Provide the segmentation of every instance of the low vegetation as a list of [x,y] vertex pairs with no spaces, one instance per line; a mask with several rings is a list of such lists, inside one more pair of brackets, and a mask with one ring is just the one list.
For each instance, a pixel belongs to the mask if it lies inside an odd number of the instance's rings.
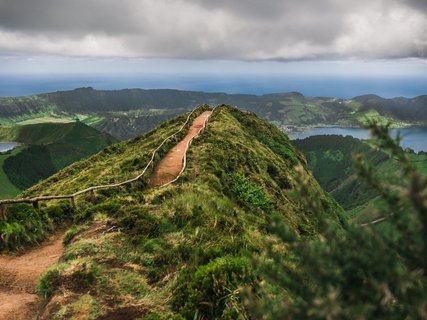
[[25,204],[19,204],[8,207],[6,213],[6,219],[0,221],[0,251],[8,250],[9,251],[15,251],[31,245],[35,245],[47,237],[54,228],[62,227],[69,221],[72,213],[72,209],[68,202],[60,202],[47,208],[37,209],[31,205]]
[[[215,110],[204,133],[194,141],[188,153],[188,167],[177,183],[163,188],[147,189],[146,179],[122,188],[97,192],[95,197],[83,196],[78,198],[72,217],[72,226],[64,238],[65,250],[62,260],[42,276],[37,290],[46,300],[46,308],[55,319],[81,318],[90,319],[246,319],[254,318],[291,319],[317,318],[328,319],[378,318],[383,319],[424,318],[427,310],[425,268],[425,202],[426,178],[418,173],[406,154],[387,136],[388,130],[373,124],[372,128],[378,139],[378,148],[389,148],[388,154],[402,163],[393,184],[382,184],[375,170],[375,157],[358,158],[356,170],[385,202],[385,224],[362,227],[347,220],[344,210],[323,190],[312,176],[304,157],[277,128],[254,115],[228,106],[221,106]],[[162,125],[142,137],[114,145],[87,160],[77,162],[25,192],[27,196],[72,192],[98,183],[120,181],[137,175],[148,160],[151,152],[161,141],[179,128],[186,116],[181,116]],[[61,210],[55,204],[47,204],[38,209],[26,206],[36,218],[25,226],[32,228],[44,219],[53,225],[61,219]],[[156,158],[156,163],[186,133],[182,133],[163,147]],[[23,208],[9,206],[7,223],[12,223],[10,213]],[[343,160],[340,154],[331,154],[328,159]],[[192,119],[206,108],[195,112]]]
[[[325,216],[341,225],[346,224],[342,210],[331,197],[324,193],[305,167],[304,158],[278,129],[253,115],[224,106],[216,109],[205,132],[193,142],[188,155],[188,166],[182,177],[176,184],[160,189],[146,189],[144,180],[119,190],[107,190],[96,194],[96,199],[80,197],[73,217],[75,226],[66,234],[66,249],[62,261],[42,278],[39,288],[40,294],[46,297],[56,297],[47,306],[57,318],[69,318],[75,316],[132,319],[140,317],[150,319],[217,318],[229,319],[249,316],[241,295],[244,286],[256,287],[258,276],[252,272],[250,255],[262,252],[265,238],[270,238],[269,226],[273,215],[277,215],[300,237],[311,237],[319,232],[311,214],[295,193],[300,175],[306,179],[310,191],[317,194]],[[76,163],[27,191],[26,195],[72,192],[94,184],[119,181],[136,175],[148,160],[151,151],[167,136],[177,130],[185,117],[180,117],[139,138],[112,146],[88,160]],[[157,160],[185,133],[161,150]],[[75,304],[84,305],[85,315],[75,309]],[[280,148],[271,141],[281,143]]]

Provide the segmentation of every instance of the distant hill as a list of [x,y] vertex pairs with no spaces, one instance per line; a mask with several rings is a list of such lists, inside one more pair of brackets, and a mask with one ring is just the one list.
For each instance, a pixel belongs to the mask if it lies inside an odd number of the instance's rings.
[[[320,136],[313,136],[305,139],[291,141],[295,146],[304,153],[310,169],[321,186],[334,197],[337,202],[353,216],[357,216],[357,220],[370,220],[364,217],[365,212],[372,212],[371,207],[380,205],[378,195],[357,179],[354,167],[353,155],[358,154],[363,154],[365,160],[369,161],[375,166],[375,170],[384,177],[390,176],[390,172],[398,172],[401,166],[387,154],[370,146],[367,142],[348,136],[345,137],[336,135],[322,135]],[[421,172],[427,175],[427,155],[408,154],[411,160]]]
[[373,95],[362,96],[347,100],[329,97],[306,97],[297,92],[260,95],[213,93],[159,89],[155,90],[129,89],[105,91],[88,87],[67,91],[35,95],[26,97],[0,98],[0,123],[8,124],[31,120],[40,121],[48,117],[51,121],[68,119],[68,121],[78,118],[84,122],[121,139],[127,139],[148,131],[161,122],[191,109],[198,104],[227,104],[251,111],[283,128],[295,126],[330,125],[357,126],[369,119],[376,119],[383,122],[390,121],[396,126],[427,123],[427,96],[422,96],[411,99],[404,98],[386,99]]
[[1,161],[1,173],[0,197],[13,196],[17,194],[19,190],[23,190],[44,179],[70,164],[76,161],[89,156],[101,150],[111,144],[117,141],[116,139],[91,127],[79,122],[71,123],[45,123],[29,125],[9,127],[0,127],[0,141],[14,141],[22,144],[15,150],[0,155]]

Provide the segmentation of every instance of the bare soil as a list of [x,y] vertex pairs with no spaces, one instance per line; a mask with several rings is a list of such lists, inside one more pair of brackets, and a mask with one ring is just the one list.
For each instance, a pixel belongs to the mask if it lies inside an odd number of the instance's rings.
[[211,115],[212,111],[205,111],[193,121],[192,125],[189,130],[186,136],[176,145],[172,148],[160,162],[155,169],[153,175],[150,179],[149,184],[150,187],[155,187],[160,186],[172,181],[177,177],[181,170],[183,165],[183,161],[186,151],[187,145],[192,139],[198,135],[205,126],[207,119]]
[[63,246],[62,242],[63,234],[58,235],[54,235],[40,246],[33,248],[18,255],[0,255],[0,319],[26,320],[36,318],[42,302],[36,294],[36,288],[39,277],[52,265],[58,261],[62,254],[63,250]]

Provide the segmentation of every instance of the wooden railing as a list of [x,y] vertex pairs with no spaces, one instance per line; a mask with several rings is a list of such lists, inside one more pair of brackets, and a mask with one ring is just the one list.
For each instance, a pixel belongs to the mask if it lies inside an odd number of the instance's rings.
[[[143,170],[139,175],[134,178],[121,182],[117,183],[94,186],[81,190],[71,194],[59,195],[41,196],[30,198],[26,198],[8,199],[0,200],[0,220],[5,219],[6,209],[6,205],[22,203],[28,203],[33,204],[34,208],[38,208],[40,201],[47,201],[56,200],[69,199],[72,206],[75,207],[75,198],[80,195],[88,193],[93,197],[95,196],[95,191],[97,190],[115,188],[123,186],[134,182],[142,178],[147,171],[150,166],[154,163],[154,159],[156,154],[159,150],[167,141],[175,136],[181,132],[189,122],[190,118],[195,111],[204,106],[198,106],[189,113],[184,123],[177,132],[176,132],[164,139],[161,143],[152,153],[152,155],[149,161]],[[182,170],[179,175],[184,171],[185,165],[184,165]],[[167,184],[167,185],[177,180],[176,178],[175,180]]]
[[216,107],[214,107],[211,113],[206,118],[202,128],[200,128],[200,129],[194,137],[187,142],[186,147],[184,151],[184,154],[182,168],[176,177],[171,181],[164,184],[158,187],[164,187],[169,185],[177,181],[180,177],[184,171],[186,167],[187,161],[187,152],[189,148],[189,147],[194,139],[196,137],[202,133],[203,132],[210,117],[214,111]]

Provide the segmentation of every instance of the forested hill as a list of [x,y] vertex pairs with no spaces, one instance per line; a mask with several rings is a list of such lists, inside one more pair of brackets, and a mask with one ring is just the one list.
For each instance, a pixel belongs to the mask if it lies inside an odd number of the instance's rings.
[[[374,147],[367,142],[348,136],[345,137],[336,135],[322,135],[318,136],[314,136],[301,140],[295,140],[291,142],[304,153],[310,169],[321,186],[334,197],[339,204],[358,220],[372,220],[372,217],[364,217],[366,212],[372,212],[372,207],[377,206],[379,194],[371,189],[357,178],[354,162],[354,156],[358,154],[362,154],[365,160],[371,162],[375,167],[375,171],[386,179],[391,176],[391,173],[400,171],[401,165],[387,153]],[[423,174],[427,176],[427,156],[423,154],[408,153],[407,156],[415,167]]]
[[[394,125],[413,124],[427,124],[427,96],[421,96],[411,99],[404,98],[386,99],[373,95],[362,96],[347,100],[328,97],[306,97],[298,92],[270,94],[260,96],[243,94],[210,93],[160,89],[156,90],[128,89],[107,91],[94,89],[89,87],[66,91],[42,94],[25,97],[14,97],[0,98],[0,123],[7,121],[14,122],[29,118],[50,115],[61,117],[92,114],[98,116],[98,128],[114,134],[114,130],[121,130],[126,126],[135,127],[133,131],[128,133],[124,132],[120,138],[126,138],[136,135],[153,127],[149,126],[142,129],[135,119],[139,118],[141,114],[155,117],[166,114],[171,117],[190,109],[196,105],[205,103],[214,105],[223,103],[236,106],[256,113],[260,116],[281,126],[328,125],[360,125],[368,118],[383,121],[391,121]],[[153,119],[153,126],[168,117]],[[117,120],[121,128],[117,129]]]

